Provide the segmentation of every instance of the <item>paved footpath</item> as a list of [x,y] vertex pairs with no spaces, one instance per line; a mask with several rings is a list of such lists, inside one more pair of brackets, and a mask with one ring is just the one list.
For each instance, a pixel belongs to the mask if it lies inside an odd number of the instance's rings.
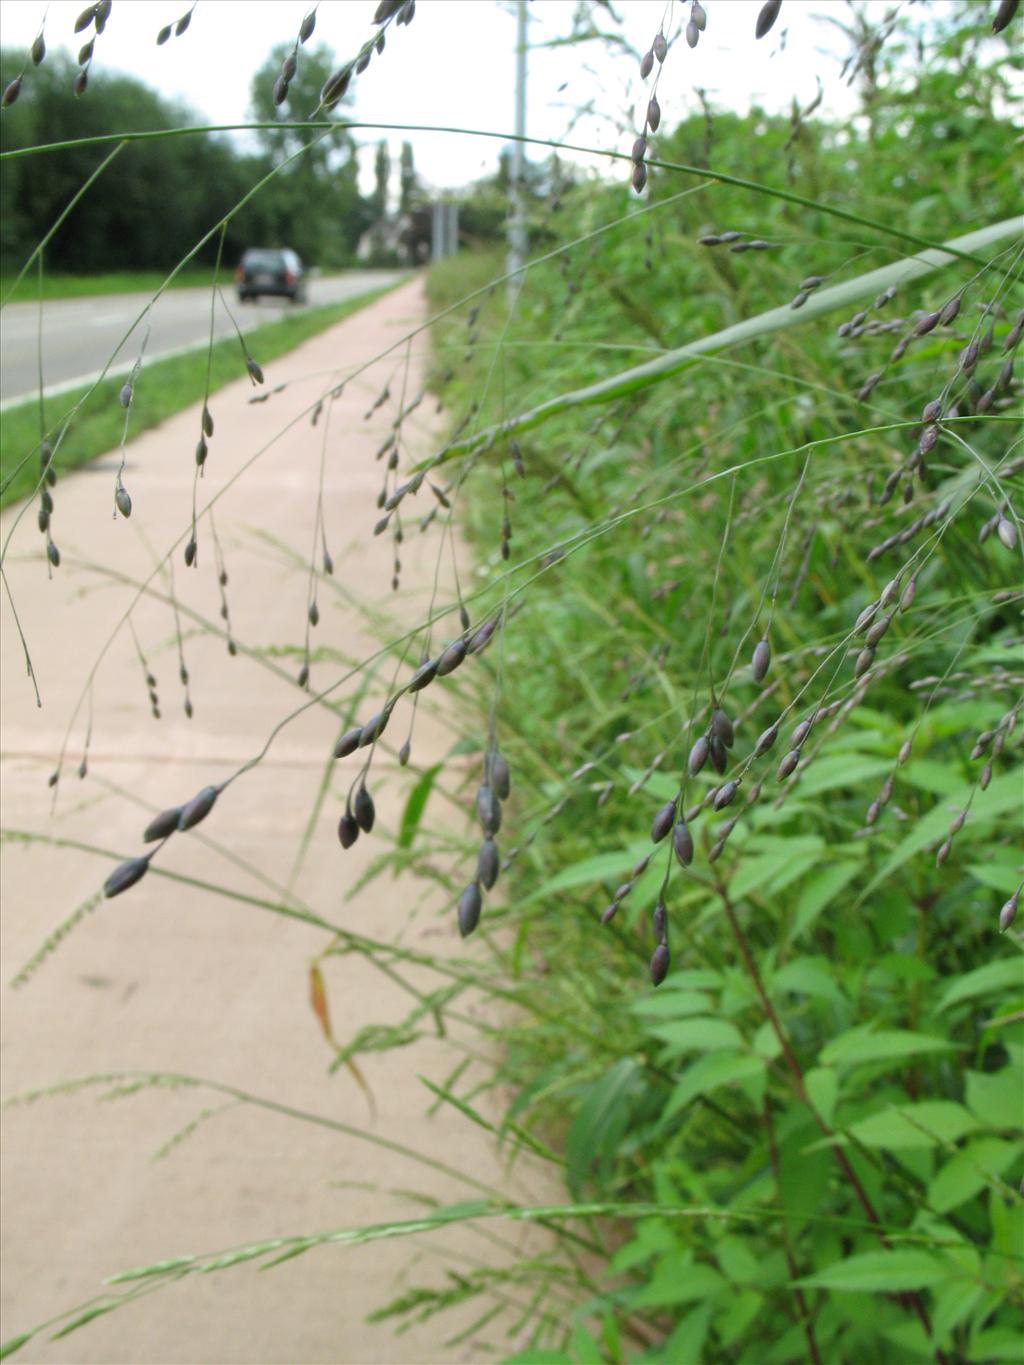
[[[86,1074],[138,1069],[205,1076],[406,1144],[519,1199],[559,1197],[532,1172],[507,1174],[489,1136],[447,1107],[431,1115],[421,1075],[441,1084],[459,1058],[458,1039],[425,1038],[360,1060],[379,1110],[375,1124],[348,1072],[327,1073],[331,1055],[310,1009],[308,965],[329,940],[321,931],[155,875],[88,915],[22,988],[6,984],[59,923],[101,885],[112,864],[84,851],[8,844],[3,862],[1,1083],[4,1096]],[[144,575],[188,524],[199,413],[194,407],[131,443],[125,483],[135,503],[131,520],[111,518],[116,459],[108,456],[57,484],[53,529],[64,563],[50,581],[32,508],[13,536],[6,568],[40,681],[44,707],[37,711],[4,598],[2,824],[135,855],[150,812],[181,802],[245,762],[298,700],[295,658],[284,658],[281,677],[181,617],[195,717],[184,717],[171,607],[147,598],[132,617],[157,682],[163,719],[153,720],[131,633],[120,631],[95,679],[89,778],[76,778],[86,713],[79,719],[52,817],[46,781],[86,674],[133,592],[85,563],[132,577]],[[446,1203],[479,1196],[475,1188],[374,1144],[243,1105],[225,1109],[160,1161],[151,1159],[168,1138],[219,1097],[190,1090],[151,1089],[107,1103],[88,1093],[7,1109],[2,1122],[2,1339],[90,1297],[104,1276],[138,1264],[285,1235],[413,1217],[421,1210],[400,1192],[414,1189]],[[264,1274],[249,1266],[184,1279],[52,1344],[41,1335],[14,1358],[31,1362],[244,1362],[435,1363],[485,1359],[485,1343],[474,1335],[450,1349],[441,1343],[482,1310],[431,1321],[395,1339],[389,1325],[366,1326],[365,1314],[408,1286],[442,1281],[437,1240],[410,1239],[316,1250]],[[309,555],[322,430],[301,419],[246,471],[217,507],[217,527],[227,561],[232,629],[246,647],[302,645],[308,576],[292,555]],[[321,584],[315,644],[361,658],[376,645],[360,603],[418,621],[427,599],[419,589],[391,596],[389,537],[371,537],[382,468],[373,457],[396,412],[394,399],[363,420],[387,380],[400,389],[400,350],[345,386],[328,430],[325,507],[336,578]],[[261,896],[259,875],[286,884],[339,727],[335,716],[316,706],[282,731],[264,762],[227,791],[202,828],[170,841],[159,865]],[[246,376],[210,400],[216,425],[199,505],[339,374],[390,346],[424,315],[420,282],[414,281],[266,368],[268,388],[287,381],[284,392],[253,406]],[[344,854],[333,832],[355,759],[340,764],[293,891],[332,922],[421,951],[460,953],[450,914],[415,881],[388,873],[347,901],[346,893],[386,844],[366,837]],[[343,1041],[365,1026],[398,1022],[410,997],[359,956],[324,961],[334,1032]],[[184,605],[219,623],[214,546],[201,523],[198,568],[187,572],[175,551],[175,587]],[[379,825],[393,834],[409,788],[389,751],[373,767]],[[413,760],[422,767],[442,757],[457,735],[445,717],[421,704]],[[438,539],[413,534],[403,546],[405,584],[430,585]],[[502,1254],[470,1230],[453,1230],[443,1245],[461,1269]],[[434,404],[427,399],[407,424],[413,458],[430,451]],[[407,395],[423,382],[423,348],[414,344]],[[337,663],[313,662],[313,685],[337,676]],[[404,972],[419,990],[440,984],[427,969]],[[465,816],[453,806],[452,831],[466,832]],[[511,1244],[525,1232],[491,1225]]]

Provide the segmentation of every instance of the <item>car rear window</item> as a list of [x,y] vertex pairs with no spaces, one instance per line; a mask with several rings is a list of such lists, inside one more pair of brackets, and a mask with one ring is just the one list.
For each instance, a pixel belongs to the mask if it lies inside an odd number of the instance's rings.
[[274,270],[279,269],[284,262],[283,253],[275,251],[252,251],[244,253],[243,266],[253,269]]

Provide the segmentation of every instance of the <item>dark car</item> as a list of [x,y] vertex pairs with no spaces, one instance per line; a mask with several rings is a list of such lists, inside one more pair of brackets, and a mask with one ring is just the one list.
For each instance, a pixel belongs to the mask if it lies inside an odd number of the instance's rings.
[[304,303],[306,299],[306,273],[297,254],[290,249],[252,249],[245,252],[236,270],[236,280],[239,300],[245,302],[263,295],[287,297],[294,303]]

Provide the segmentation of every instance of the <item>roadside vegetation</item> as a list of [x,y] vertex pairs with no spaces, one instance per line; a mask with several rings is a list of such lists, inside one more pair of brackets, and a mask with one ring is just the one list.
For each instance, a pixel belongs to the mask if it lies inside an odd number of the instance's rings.
[[[344,694],[348,711],[317,800],[336,801],[341,861],[356,839],[379,837],[381,895],[394,868],[414,869],[449,891],[444,937],[428,952],[341,930],[317,909],[269,891],[258,907],[304,922],[327,944],[310,978],[312,1007],[334,1052],[356,1078],[364,1056],[457,1021],[451,1072],[427,1079],[435,1101],[484,1126],[513,1161],[538,1161],[564,1184],[564,1200],[525,1207],[499,1189],[446,1208],[416,1199],[407,1221],[269,1239],[129,1270],[64,1330],[154,1288],[241,1265],[315,1254],[326,1246],[419,1235],[455,1225],[541,1225],[548,1240],[517,1255],[410,1285],[373,1314],[397,1325],[434,1320],[445,1353],[468,1341],[510,1365],[1000,1362],[1018,1359],[1024,1305],[1024,965],[1019,908],[1024,733],[1021,381],[1015,368],[1024,317],[1012,78],[1020,73],[1013,5],[919,7],[874,26],[852,6],[844,39],[860,114],[841,128],[795,105],[791,119],[706,108],[676,128],[663,127],[655,94],[632,157],[601,178],[547,185],[538,176],[544,234],[528,271],[510,285],[496,252],[467,253],[433,269],[433,396],[450,417],[444,445],[427,461],[404,467],[403,422],[425,395],[395,397],[374,534],[469,536],[476,564],[459,589],[409,638],[386,645],[399,681],[381,695],[380,659],[366,660]],[[393,975],[409,959],[437,974],[403,1021],[368,1021],[355,1037],[336,1043],[320,959],[362,953]],[[465,734],[444,763],[420,769],[415,758],[413,698],[450,687],[465,714]],[[713,39],[721,8],[692,4],[677,48],[654,35],[642,66],[663,89],[676,78],[676,52]],[[172,856],[218,801],[229,802],[234,775],[164,813],[156,837],[171,840],[166,872],[186,883]],[[376,830],[371,788],[391,755],[411,773],[403,820],[396,831]],[[226,1086],[157,1074],[79,1080],[51,1092],[96,1086],[117,1096],[167,1084],[202,1086],[235,1103],[265,1103]],[[106,882],[106,895],[130,894],[165,844],[120,863]],[[434,816],[442,792],[466,808],[464,840]],[[480,1310],[470,1330],[447,1338],[445,1313],[470,1301]],[[757,39],[778,40],[778,4],[762,9]],[[410,6],[382,3],[383,16],[413,18]]]

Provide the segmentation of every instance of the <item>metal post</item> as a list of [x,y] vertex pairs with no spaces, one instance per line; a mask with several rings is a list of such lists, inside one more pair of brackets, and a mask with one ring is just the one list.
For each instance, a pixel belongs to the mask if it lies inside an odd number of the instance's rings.
[[527,37],[527,0],[518,0],[517,9],[515,110],[515,132],[517,140],[514,144],[510,190],[510,210],[508,232],[508,270],[510,277],[508,284],[508,301],[511,309],[521,284],[521,272],[525,261],[527,246],[527,236],[522,189],[524,150],[522,139],[526,133]]

